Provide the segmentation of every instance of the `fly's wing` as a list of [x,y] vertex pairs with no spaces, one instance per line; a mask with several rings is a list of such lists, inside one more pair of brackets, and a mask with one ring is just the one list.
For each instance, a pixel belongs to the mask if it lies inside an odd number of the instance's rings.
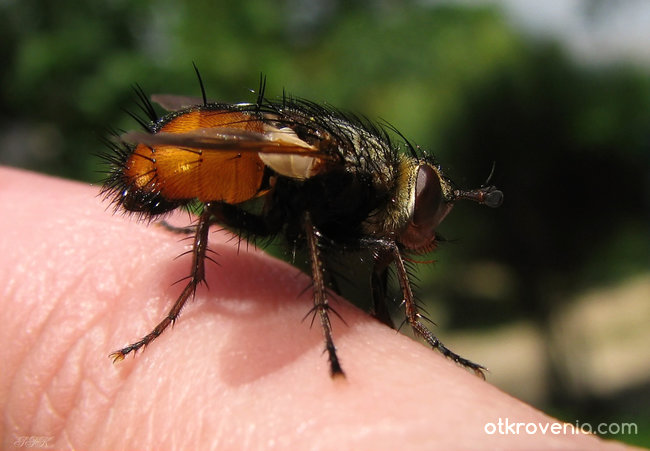
[[161,132],[153,134],[145,132],[129,132],[120,136],[121,140],[128,143],[146,146],[150,148],[174,148],[177,152],[190,151],[194,155],[200,153],[203,158],[219,158],[219,153],[228,153],[227,158],[242,158],[242,154],[253,154],[278,174],[295,179],[304,179],[312,177],[321,171],[326,162],[333,161],[334,157],[318,150],[318,148],[303,141],[288,127],[278,128],[264,124],[264,131],[254,131],[229,127],[200,128],[187,132]]
[[[119,171],[120,187],[127,197],[132,193],[135,200],[147,199],[153,196],[167,201],[180,202],[195,199],[205,202],[215,201],[238,205],[263,193],[264,169],[268,167],[280,175],[297,179],[307,179],[325,170],[338,157],[321,151],[317,146],[302,140],[291,127],[290,123],[280,123],[272,117],[226,105],[215,105],[196,106],[172,113],[158,122],[147,132],[131,132],[120,136],[123,142],[131,144]],[[182,98],[172,97],[176,101]]]
[[314,147],[290,135],[283,136],[281,132],[269,134],[227,127],[216,127],[199,129],[184,133],[162,132],[153,134],[146,132],[128,132],[120,135],[120,139],[124,142],[149,146],[171,146],[208,151],[213,150],[217,151],[250,152],[285,155],[308,155],[317,158],[327,158],[327,156],[318,152]]

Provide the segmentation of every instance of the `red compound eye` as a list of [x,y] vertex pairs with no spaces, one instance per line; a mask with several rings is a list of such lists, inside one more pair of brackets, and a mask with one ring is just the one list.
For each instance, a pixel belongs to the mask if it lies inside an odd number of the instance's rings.
[[429,225],[438,225],[431,223],[436,219],[442,198],[442,194],[439,177],[433,168],[429,165],[420,165],[418,171],[416,185],[414,211],[412,218],[413,225],[417,227],[423,227]]

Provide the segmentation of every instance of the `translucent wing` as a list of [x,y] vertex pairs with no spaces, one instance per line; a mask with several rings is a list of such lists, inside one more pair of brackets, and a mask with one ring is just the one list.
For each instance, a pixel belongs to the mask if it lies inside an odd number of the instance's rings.
[[[265,125],[265,132],[260,132],[229,127],[202,128],[183,133],[163,132],[153,134],[145,132],[129,132],[120,136],[123,141],[156,151],[156,159],[160,160],[162,149],[172,153],[183,161],[183,154],[195,161],[196,155],[200,155],[204,161],[218,161],[226,159],[241,158],[243,154],[252,153],[248,158],[258,158],[277,173],[291,178],[304,179],[314,176],[322,170],[325,162],[334,160],[332,156],[320,151],[314,146],[303,141],[289,128],[276,128]],[[182,167],[184,163],[178,162]]]
[[162,132],[154,134],[143,132],[128,132],[121,135],[120,139],[125,142],[133,144],[140,144],[148,146],[169,146],[182,147],[200,150],[224,150],[236,152],[255,152],[259,153],[304,155],[308,153],[311,157],[327,159],[328,156],[296,137],[292,130],[285,128],[263,133],[226,127],[204,128],[182,133]]
[[202,201],[220,201],[232,204],[240,203],[257,196],[261,190],[266,166],[281,175],[297,179],[308,179],[325,169],[325,163],[334,159],[302,140],[289,127],[277,128],[261,121],[242,120],[232,121],[227,125],[207,128],[192,128],[195,121],[190,117],[192,113],[188,113],[176,119],[187,123],[165,124],[158,133],[140,132],[130,132],[122,135],[120,140],[135,145],[124,165],[124,174],[127,186],[139,192],[159,193],[167,199],[178,200],[197,198]]

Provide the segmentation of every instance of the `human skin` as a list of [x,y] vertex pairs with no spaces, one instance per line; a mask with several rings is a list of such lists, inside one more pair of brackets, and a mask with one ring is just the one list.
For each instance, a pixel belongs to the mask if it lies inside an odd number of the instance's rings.
[[[117,214],[98,196],[99,188],[13,169],[0,168],[0,289],[0,363],[1,449],[25,447],[30,438],[55,449],[352,449],[356,450],[421,449],[624,449],[623,445],[580,433],[486,434],[486,424],[500,421],[551,424],[558,421],[497,389],[484,381],[421,344],[390,329],[339,298],[331,300],[346,324],[333,315],[334,340],[347,378],[331,379],[318,325],[303,319],[311,307],[308,277],[287,264],[247,247],[216,227],[209,238],[215,264],[207,264],[207,282],[186,305],[178,321],[143,351],[114,365],[107,355],[142,336],[161,320],[184,285],[174,283],[189,273],[190,255],[174,259],[189,249],[190,242],[158,226]],[[185,214],[174,219],[187,222]]]

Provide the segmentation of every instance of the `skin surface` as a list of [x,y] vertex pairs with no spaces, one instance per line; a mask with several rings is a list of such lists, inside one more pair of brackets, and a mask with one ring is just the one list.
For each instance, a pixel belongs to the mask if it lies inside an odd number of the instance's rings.
[[[291,266],[245,246],[237,253],[237,241],[215,227],[209,239],[217,264],[207,264],[207,286],[200,287],[194,301],[189,302],[175,326],[167,330],[144,351],[114,366],[107,354],[145,335],[166,313],[184,285],[173,283],[189,274],[190,255],[175,258],[189,249],[189,242],[159,227],[114,214],[97,194],[99,188],[12,169],[0,168],[0,256],[1,307],[0,312],[0,404],[4,413],[0,425],[0,449],[27,447],[22,439],[41,436],[54,449],[374,449],[623,449],[622,445],[579,434],[486,434],[486,424],[499,421],[547,423],[556,421],[485,382],[417,342],[395,332],[339,298],[332,303],[347,325],[332,314],[334,338],[347,379],[330,379],[319,326],[303,320],[312,304],[308,278]],[[175,218],[175,223],[187,224],[187,215]]]

